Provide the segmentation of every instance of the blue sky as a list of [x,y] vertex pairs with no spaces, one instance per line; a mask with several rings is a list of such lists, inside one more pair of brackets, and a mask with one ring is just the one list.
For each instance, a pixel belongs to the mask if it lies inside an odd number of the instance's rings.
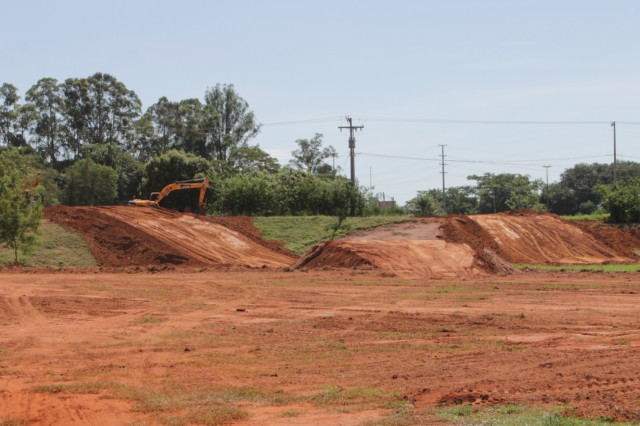
[[[640,91],[640,55],[636,54],[640,35],[640,2],[632,0],[590,1],[503,0],[395,1],[132,1],[4,1],[2,5],[0,82],[14,83],[22,94],[41,77],[85,77],[99,71],[112,74],[137,93],[146,108],[163,96],[176,100],[203,96],[206,89],[218,83],[233,84],[264,125],[255,142],[285,162],[297,139],[323,133],[325,144],[334,146],[342,156],[335,161],[348,173],[347,134],[337,130],[347,114],[366,127],[357,136],[356,174],[360,183],[404,203],[420,190],[441,187],[438,144],[446,144],[446,186],[468,184],[467,175],[489,172],[521,173],[545,179],[544,165],[549,165],[549,182],[556,181],[563,170],[579,162],[612,162],[612,130],[608,122],[616,120],[619,160],[640,160],[640,124]],[[428,120],[598,122],[593,124],[479,124]],[[270,123],[305,121],[301,124],[270,125]]]

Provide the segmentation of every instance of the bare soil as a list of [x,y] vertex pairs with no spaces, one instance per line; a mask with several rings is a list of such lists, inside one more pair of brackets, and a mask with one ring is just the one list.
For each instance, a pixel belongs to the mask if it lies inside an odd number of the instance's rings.
[[292,263],[295,257],[285,250],[280,243],[263,241],[249,218],[207,218],[195,215],[180,213],[165,209],[125,206],[99,207],[61,207],[46,208],[45,218],[81,233],[87,241],[98,262],[106,267],[161,265],[209,266],[284,267]]
[[522,404],[545,408],[571,405],[575,414],[591,417],[607,416],[620,421],[640,421],[640,316],[640,274],[572,273],[525,273],[504,277],[473,275],[455,279],[430,280],[387,277],[376,271],[334,271],[286,272],[266,271],[137,274],[91,273],[0,273],[0,420],[7,424],[70,425],[162,424],[172,418],[187,416],[192,408],[163,406],[161,397],[145,405],[137,398],[113,391],[119,385],[136,393],[205,392],[211,388],[279,390],[292,398],[278,404],[270,399],[229,402],[250,414],[233,424],[262,425],[355,425],[393,415],[392,410],[377,406],[346,407],[339,403],[324,405],[311,398],[330,386],[346,390],[365,388],[397,393],[414,407],[414,425],[439,423],[433,411],[442,406],[467,402],[475,406]]

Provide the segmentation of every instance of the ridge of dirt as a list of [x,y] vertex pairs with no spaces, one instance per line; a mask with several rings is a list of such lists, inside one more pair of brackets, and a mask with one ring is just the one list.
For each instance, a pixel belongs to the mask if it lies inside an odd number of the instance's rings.
[[609,224],[598,221],[572,221],[573,224],[594,237],[600,242],[606,246],[625,256],[636,260],[640,259],[639,253],[640,247],[640,229],[634,226]]
[[136,267],[154,265],[160,267],[175,266],[256,267],[287,267],[295,258],[283,248],[274,250],[279,244],[263,242],[249,218],[239,219],[208,220],[195,215],[178,213],[171,210],[125,206],[93,207],[70,207],[58,206],[45,209],[45,218],[79,232],[88,243],[91,251],[103,267]]
[[332,268],[367,269],[378,269],[405,278],[443,278],[462,277],[483,274],[483,270],[479,268],[473,251],[467,244],[450,243],[440,240],[384,240],[342,239],[331,241],[315,246],[313,250],[293,266],[298,269],[303,267],[319,269]]

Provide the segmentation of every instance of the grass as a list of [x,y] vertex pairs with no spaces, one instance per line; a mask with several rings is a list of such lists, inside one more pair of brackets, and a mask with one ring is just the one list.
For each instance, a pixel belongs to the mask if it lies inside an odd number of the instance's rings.
[[592,214],[581,214],[573,215],[561,216],[561,218],[566,220],[593,221],[601,221],[605,220],[609,217],[609,213],[594,213]]
[[531,408],[523,405],[512,405],[488,407],[477,409],[468,404],[464,404],[443,408],[437,411],[437,416],[441,418],[452,422],[457,425],[469,426],[474,425],[515,426],[607,426],[624,425],[624,423],[613,423],[609,418],[597,419],[586,419],[563,415],[571,411],[571,407],[558,407],[550,412],[535,408]]
[[573,271],[596,272],[636,272],[640,271],[640,264],[600,264],[578,265],[542,265],[520,264],[514,264],[513,266],[518,269],[525,270],[554,271]]
[[[24,254],[19,251],[19,262],[25,266],[40,268],[58,268],[62,267],[83,268],[89,268],[99,266],[95,259],[90,252],[87,243],[77,234],[47,220],[43,220],[41,224],[39,238],[39,243],[32,254]],[[0,265],[6,265],[14,261],[13,251],[4,247],[0,247]]]
[[412,219],[406,216],[386,216],[354,217],[345,219],[338,228],[338,218],[329,216],[302,216],[284,217],[256,217],[253,222],[265,239],[284,242],[287,249],[297,254],[302,254],[315,244],[332,238],[346,235],[351,232],[363,229],[369,229],[388,224],[404,222]]
[[311,402],[318,406],[336,408],[342,412],[358,411],[379,408],[384,408],[398,410],[411,410],[413,407],[401,397],[399,393],[395,392],[387,392],[377,389],[369,387],[363,387],[351,389],[346,389],[333,385],[325,387],[320,393],[311,398]]
[[95,394],[104,393],[111,397],[131,401],[133,405],[132,411],[155,415],[158,423],[175,426],[192,424],[209,425],[222,425],[247,418],[250,414],[241,408],[241,404],[250,403],[257,405],[280,406],[295,400],[291,396],[278,389],[263,389],[255,387],[197,389],[173,387],[159,391],[129,386],[114,382],[97,382],[91,383],[56,384],[42,385],[30,388],[30,392],[41,393],[66,394]]
[[[309,396],[295,396],[278,389],[265,389],[257,387],[217,388],[193,388],[182,386],[168,386],[161,390],[135,387],[114,382],[69,383],[41,385],[30,388],[29,392],[59,394],[101,394],[101,398],[115,398],[132,402],[132,411],[152,415],[157,424],[176,426],[195,424],[206,425],[220,425],[236,422],[247,418],[250,414],[243,407],[256,406],[284,407],[309,403],[326,410],[342,412],[354,412],[373,409],[388,410],[385,418],[365,423],[371,426],[401,426],[415,424],[414,406],[397,392],[390,392],[368,387],[348,389],[333,385],[324,387],[319,393]],[[303,416],[304,412],[296,407],[282,412],[282,418],[293,418]]]

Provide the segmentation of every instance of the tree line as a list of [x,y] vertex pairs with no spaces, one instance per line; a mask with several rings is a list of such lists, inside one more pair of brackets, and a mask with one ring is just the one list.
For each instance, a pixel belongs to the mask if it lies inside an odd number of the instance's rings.
[[[278,161],[256,145],[250,143],[260,131],[260,126],[248,104],[236,91],[233,85],[217,85],[205,91],[203,99],[169,100],[164,96],[144,111],[136,93],[110,74],[98,73],[86,78],[70,78],[60,82],[52,78],[43,78],[27,90],[23,99],[13,84],[5,83],[0,87],[0,145],[3,150],[14,150],[38,163],[46,190],[44,204],[94,205],[124,202],[134,197],[145,197],[172,182],[207,176],[211,184],[207,196],[211,214],[328,214],[333,215],[362,214],[366,205],[365,191],[353,186],[324,160],[337,154],[332,147],[322,147],[322,134],[294,141],[299,148],[292,152],[292,159],[288,167],[281,167]],[[189,202],[189,195],[175,193],[168,202],[176,204]]]
[[541,180],[532,180],[528,175],[504,173],[498,174],[486,173],[482,175],[471,175],[466,179],[473,181],[475,185],[451,187],[445,190],[444,197],[441,189],[433,189],[419,192],[405,207],[406,212],[419,215],[462,214],[493,213],[524,209],[549,212],[561,215],[587,215],[599,212],[610,212],[610,220],[617,222],[640,222],[640,163],[625,161],[617,163],[617,181],[613,182],[613,166],[609,164],[594,163],[590,164],[582,163],[567,169],[561,174],[559,181],[547,185]]

